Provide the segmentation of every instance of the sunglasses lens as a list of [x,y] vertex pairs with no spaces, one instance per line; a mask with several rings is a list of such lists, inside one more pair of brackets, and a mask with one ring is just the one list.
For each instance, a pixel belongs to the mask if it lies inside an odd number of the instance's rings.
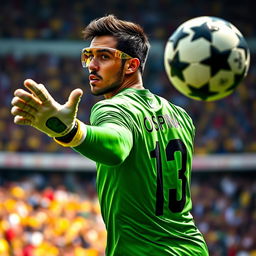
[[84,68],[88,67],[90,60],[89,62],[89,58],[86,52],[85,54],[84,51],[81,55],[81,59],[82,65]]

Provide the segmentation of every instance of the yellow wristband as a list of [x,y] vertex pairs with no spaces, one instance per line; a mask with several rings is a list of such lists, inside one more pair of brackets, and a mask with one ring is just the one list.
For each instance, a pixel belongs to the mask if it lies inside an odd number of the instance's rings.
[[78,126],[77,129],[77,131],[75,135],[71,141],[67,143],[63,142],[60,141],[55,138],[54,137],[55,142],[56,142],[62,146],[67,147],[75,147],[79,145],[83,142],[85,138],[87,133],[87,129],[85,124],[77,119],[76,121]]

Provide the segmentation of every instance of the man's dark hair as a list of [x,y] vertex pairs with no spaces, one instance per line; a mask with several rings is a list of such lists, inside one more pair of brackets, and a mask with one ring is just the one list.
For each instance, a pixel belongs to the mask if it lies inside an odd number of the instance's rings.
[[142,27],[139,25],[132,22],[121,20],[117,18],[113,15],[108,15],[91,21],[87,27],[83,31],[83,35],[85,40],[92,40],[94,37],[99,36],[109,35],[115,37],[117,41],[117,49],[122,51],[128,54],[132,57],[139,59],[141,63],[139,69],[141,73],[143,73],[144,67],[147,57],[150,45],[147,37]]

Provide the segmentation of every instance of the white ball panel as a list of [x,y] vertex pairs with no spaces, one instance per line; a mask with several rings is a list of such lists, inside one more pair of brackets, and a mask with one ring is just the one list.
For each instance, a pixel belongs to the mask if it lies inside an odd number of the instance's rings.
[[199,39],[192,42],[190,42],[190,39],[185,38],[184,40],[180,42],[179,46],[180,60],[186,62],[192,63],[195,62],[199,62],[204,59],[210,56],[210,43],[204,39]]
[[228,59],[228,61],[231,67],[232,67],[232,71],[233,71],[237,74],[242,74],[242,73],[244,70],[246,63],[247,65],[246,60],[245,52],[244,50],[239,48],[234,48],[236,49],[233,49]]
[[230,28],[226,26],[222,26],[221,28],[220,26],[220,30],[213,33],[213,41],[212,43],[218,50],[223,51],[234,48],[239,43],[239,39],[238,37]]
[[210,75],[210,67],[203,65],[199,63],[193,63],[187,68],[183,71],[184,77],[185,77],[185,81],[190,85],[195,86],[193,87],[199,88],[203,85],[209,81]]
[[168,41],[165,48],[164,58],[167,59],[165,58],[172,59],[174,56],[175,52],[173,48],[173,43],[169,41]]

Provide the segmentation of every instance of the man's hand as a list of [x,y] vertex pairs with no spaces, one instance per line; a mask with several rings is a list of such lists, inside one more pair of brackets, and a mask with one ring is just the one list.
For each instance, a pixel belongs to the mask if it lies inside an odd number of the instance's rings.
[[83,91],[80,89],[76,89],[72,91],[67,102],[63,105],[61,105],[55,101],[46,89],[43,84],[37,84],[34,80],[28,79],[23,82],[25,86],[30,92],[30,93],[22,89],[17,89],[14,93],[14,97],[12,101],[13,108],[12,106],[11,112],[14,116],[14,123],[21,125],[30,125],[52,137],[59,137],[64,136],[70,132],[73,127],[75,123],[78,107]]

